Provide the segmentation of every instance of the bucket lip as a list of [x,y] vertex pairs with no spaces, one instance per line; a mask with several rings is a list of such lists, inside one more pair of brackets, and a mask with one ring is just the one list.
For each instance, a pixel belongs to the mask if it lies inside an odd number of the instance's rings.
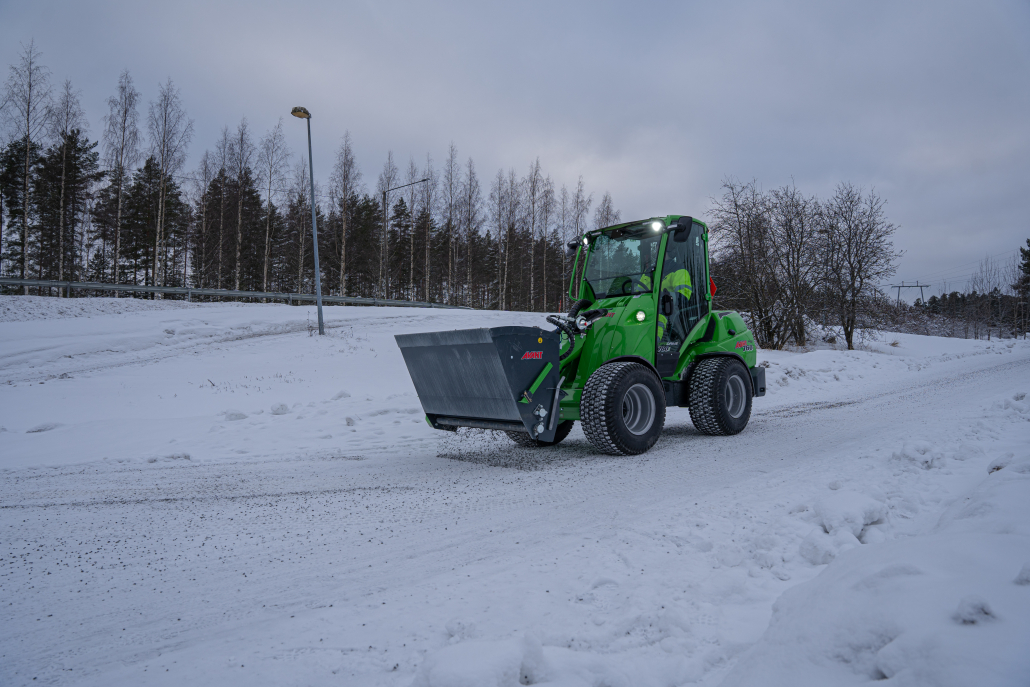
[[499,337],[507,336],[532,334],[539,337],[557,338],[557,333],[552,330],[548,330],[538,326],[507,325],[498,327],[485,328],[456,329],[400,334],[394,334],[395,339],[398,344],[418,344],[414,342],[435,338],[442,338],[462,334],[470,338],[473,333],[479,334],[482,343],[487,343]]

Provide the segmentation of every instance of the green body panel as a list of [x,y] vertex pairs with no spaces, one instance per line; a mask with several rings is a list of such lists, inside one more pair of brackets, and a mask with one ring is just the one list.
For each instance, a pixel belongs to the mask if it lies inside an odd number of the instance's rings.
[[[660,291],[655,289],[648,293],[596,299],[585,277],[590,250],[581,242],[577,252],[568,293],[573,300],[583,298],[593,302],[587,309],[606,308],[610,315],[595,322],[584,336],[577,337],[572,353],[560,363],[560,373],[566,380],[562,388],[567,394],[560,402],[560,419],[565,420],[579,420],[581,394],[588,379],[602,365],[615,359],[636,359],[655,366],[656,328]],[[730,311],[711,311],[709,279],[708,232],[705,223],[693,220],[704,227],[705,275],[691,275],[694,289],[704,289],[708,313],[702,316],[682,344],[674,374],[663,379],[678,381],[684,378],[692,363],[701,358],[716,355],[731,355],[739,357],[749,369],[755,367],[757,353],[754,337],[738,313]],[[659,273],[664,262],[666,246],[673,234],[667,230],[662,239],[652,283],[660,284],[663,275]],[[669,228],[679,219],[680,214],[652,219],[663,221]],[[601,230],[605,231],[640,223],[632,222]],[[643,321],[637,321],[637,311],[645,312]],[[588,237],[599,232],[588,232]]]

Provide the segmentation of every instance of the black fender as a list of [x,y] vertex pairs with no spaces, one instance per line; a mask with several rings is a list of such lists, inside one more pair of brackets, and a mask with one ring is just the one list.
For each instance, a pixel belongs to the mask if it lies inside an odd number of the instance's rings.
[[605,364],[616,362],[635,362],[643,365],[653,372],[658,379],[662,381],[661,377],[653,363],[640,356],[630,355],[625,356],[619,356],[606,361]]

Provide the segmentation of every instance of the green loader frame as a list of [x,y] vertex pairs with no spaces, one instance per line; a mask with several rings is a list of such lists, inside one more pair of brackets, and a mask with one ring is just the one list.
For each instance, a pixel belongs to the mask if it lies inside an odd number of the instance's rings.
[[705,223],[683,215],[671,215],[621,224],[585,233],[567,246],[575,255],[568,293],[573,305],[568,314],[547,317],[555,331],[529,327],[508,327],[396,336],[431,427],[452,431],[462,426],[506,431],[515,443],[527,447],[555,446],[566,437],[578,420],[588,440],[599,452],[628,455],[643,453],[654,445],[663,430],[667,406],[689,407],[693,424],[704,435],[732,435],[744,430],[750,417],[752,398],[765,395],[765,369],[756,365],[756,340],[737,312],[712,310],[713,283],[709,273],[709,232]]

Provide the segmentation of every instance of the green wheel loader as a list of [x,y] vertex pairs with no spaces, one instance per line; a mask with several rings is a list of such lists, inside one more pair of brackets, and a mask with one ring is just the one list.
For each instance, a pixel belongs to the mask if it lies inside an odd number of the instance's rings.
[[576,257],[568,293],[574,304],[567,316],[548,316],[555,330],[515,326],[399,335],[395,336],[431,427],[452,431],[462,426],[506,431],[515,443],[527,447],[552,446],[564,440],[577,419],[592,446],[602,453],[630,455],[648,451],[663,431],[667,406],[687,407],[697,431],[711,435],[733,435],[743,430],[750,419],[752,397],[765,395],[765,368],[757,367],[755,339],[737,312],[712,310],[713,283],[709,277],[708,227],[688,216],[673,215],[621,224],[584,234],[568,246]]

